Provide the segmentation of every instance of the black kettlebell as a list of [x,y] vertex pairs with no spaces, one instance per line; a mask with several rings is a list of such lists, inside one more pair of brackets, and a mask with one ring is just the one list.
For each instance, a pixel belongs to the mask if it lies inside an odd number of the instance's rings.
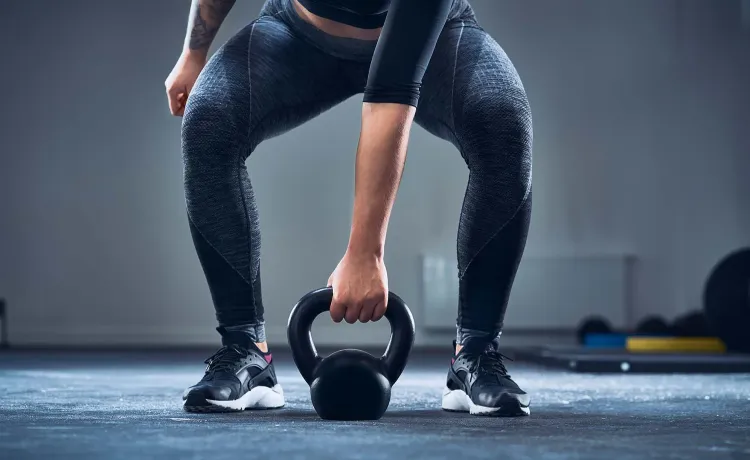
[[390,291],[385,315],[391,326],[391,337],[384,355],[379,358],[359,349],[343,349],[323,358],[318,355],[310,333],[313,322],[318,315],[329,310],[333,295],[332,288],[323,288],[311,292],[302,297],[292,310],[288,322],[287,334],[294,361],[302,376],[310,387],[312,404],[320,418],[330,420],[376,420],[382,417],[390,402],[391,386],[396,383],[406,365],[414,341],[415,325],[410,311],[402,299]]

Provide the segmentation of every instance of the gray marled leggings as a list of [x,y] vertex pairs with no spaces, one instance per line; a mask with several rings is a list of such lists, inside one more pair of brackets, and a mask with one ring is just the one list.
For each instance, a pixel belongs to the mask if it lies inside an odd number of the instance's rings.
[[[289,0],[269,0],[258,18],[235,35],[209,61],[188,98],[182,129],[185,189],[190,229],[213,299],[220,326],[243,326],[259,341],[265,341],[261,292],[259,219],[245,161],[260,142],[290,130],[364,90],[375,42],[331,37],[299,19]],[[525,246],[531,211],[531,162],[532,128],[530,108],[520,78],[505,52],[477,23],[467,0],[456,0],[425,75],[415,121],[430,132],[456,145],[470,171],[458,232],[457,247],[460,293],[457,322],[460,340],[480,333],[494,338],[501,330],[512,283]]]

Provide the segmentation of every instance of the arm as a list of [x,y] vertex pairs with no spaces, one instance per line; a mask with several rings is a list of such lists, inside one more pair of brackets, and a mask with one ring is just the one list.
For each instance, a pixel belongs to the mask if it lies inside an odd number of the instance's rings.
[[348,251],[383,256],[388,222],[404,166],[409,135],[419,97],[421,82],[441,31],[448,16],[451,0],[416,1],[412,0],[392,0],[390,7],[370,68],[363,106],[361,133],[357,152],[355,172],[355,196],[352,226]]
[[362,126],[356,158],[355,175],[355,195],[352,225],[348,250],[355,253],[361,253],[383,257],[387,227],[390,215],[402,174],[411,124],[416,110],[412,106],[394,103],[364,103],[362,113]]
[[189,94],[199,75],[206,63],[210,46],[221,24],[234,4],[236,0],[193,0],[191,6],[187,33],[180,58],[165,82],[169,104],[170,112],[176,116],[183,116]]
[[206,58],[210,47],[221,25],[234,5],[237,0],[192,0],[188,25],[188,30],[184,44],[184,53],[197,55]]

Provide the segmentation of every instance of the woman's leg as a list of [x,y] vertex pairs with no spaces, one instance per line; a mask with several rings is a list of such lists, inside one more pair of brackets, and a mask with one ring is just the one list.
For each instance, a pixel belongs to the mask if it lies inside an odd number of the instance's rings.
[[429,131],[453,143],[459,150],[470,172],[458,230],[457,249],[459,280],[458,342],[476,335],[494,338],[501,330],[511,288],[525,245],[531,213],[531,161],[532,133],[531,112],[521,80],[508,57],[496,42],[473,22],[455,22],[446,26],[425,76],[416,121]]
[[219,325],[226,328],[242,328],[257,342],[265,341],[260,269],[260,237],[258,213],[245,161],[260,142],[301,124],[351,96],[348,85],[336,84],[338,63],[334,59],[295,37],[285,23],[271,16],[263,16],[235,36],[213,56],[202,73],[188,99],[182,130],[184,165],[184,181],[190,230],[211,292]]
[[484,415],[524,415],[529,413],[529,397],[509,376],[497,347],[510,292],[525,245],[531,214],[531,154],[532,138],[531,113],[523,86],[513,65],[499,45],[472,20],[450,22],[443,31],[423,82],[422,93],[415,120],[429,131],[453,143],[459,150],[469,169],[469,177],[459,224],[457,246],[459,289],[456,349],[443,397],[443,409]]
[[352,95],[351,85],[337,84],[339,64],[335,59],[296,37],[286,23],[271,15],[264,15],[232,38],[210,60],[200,76],[187,101],[182,130],[185,190],[190,231],[214,302],[223,347],[205,362],[209,364],[201,381],[186,390],[183,396],[186,411],[209,412],[280,407],[284,405],[283,393],[276,378],[271,355],[266,348],[260,278],[260,236],[258,214],[245,162],[253,150],[264,140],[287,131],[314,117]]

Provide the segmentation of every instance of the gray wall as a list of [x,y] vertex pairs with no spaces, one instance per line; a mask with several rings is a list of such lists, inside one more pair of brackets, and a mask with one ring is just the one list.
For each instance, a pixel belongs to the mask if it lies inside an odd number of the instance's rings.
[[[180,50],[188,8],[188,0],[134,1],[36,0],[4,4],[0,33],[6,47],[2,64],[0,130],[0,292],[10,303],[11,341],[20,344],[62,344],[213,343],[216,335],[209,295],[187,229],[182,188],[179,120],[169,116],[162,85]],[[535,117],[535,207],[528,254],[625,253],[638,257],[633,307],[638,315],[654,312],[670,316],[699,305],[701,286],[710,267],[723,253],[750,242],[750,153],[748,137],[750,32],[741,28],[739,1],[661,0],[473,0],[483,26],[501,43],[518,67],[528,91]],[[260,146],[248,162],[262,216],[264,293],[271,342],[282,343],[287,312],[301,294],[324,283],[345,249],[349,223],[355,150],[359,125],[359,98],[355,98],[310,123]],[[389,231],[387,258],[391,288],[408,300],[420,322],[419,255],[426,249],[452,247],[467,174],[455,148],[417,129],[413,132],[408,163]],[[376,342],[386,339],[386,324],[335,327],[323,318],[315,325],[318,342]],[[218,40],[223,41],[258,13],[260,1],[244,1],[237,4]],[[418,343],[445,343],[446,338],[419,333]]]

